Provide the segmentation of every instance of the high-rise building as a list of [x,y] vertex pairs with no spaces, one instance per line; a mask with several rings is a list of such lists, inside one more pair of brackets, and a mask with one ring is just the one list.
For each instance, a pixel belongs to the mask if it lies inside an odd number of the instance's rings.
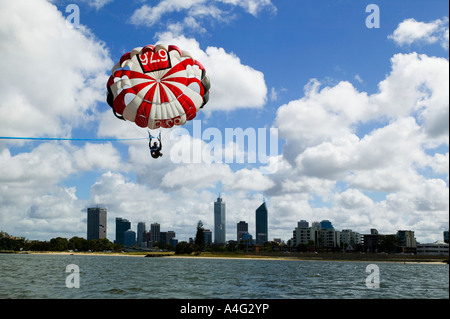
[[170,245],[172,239],[176,237],[176,235],[175,231],[167,231],[166,241],[166,245]]
[[102,239],[106,238],[107,228],[107,212],[106,208],[94,207],[96,208],[87,208],[87,240],[98,239]]
[[408,230],[398,230],[397,232],[398,246],[408,248],[416,248],[417,244],[414,235],[414,231]]
[[212,231],[209,229],[204,229],[203,233],[204,233],[205,244],[207,247],[211,245],[212,243]]
[[344,229],[341,231],[340,238],[340,242],[342,242],[344,244],[349,245],[352,247],[354,247],[362,243],[362,235],[357,232],[355,232],[350,229]]
[[136,244],[136,232],[130,229],[126,230],[123,235],[124,239],[124,246],[128,247]]
[[214,202],[214,243],[217,244],[225,244],[226,242],[226,225],[225,227],[226,218],[225,213],[226,215],[226,209],[225,204],[222,200],[222,199],[219,194],[219,196],[216,202]]
[[255,214],[256,226],[256,244],[262,245],[263,244],[268,241],[268,212],[267,207],[265,202],[263,202],[256,210]]
[[124,238],[124,234],[127,230],[131,229],[131,223],[126,219],[118,217],[116,217],[116,238],[115,243],[117,244],[124,245],[125,243]]
[[138,247],[145,246],[145,239],[146,227],[144,222],[139,222],[137,226],[137,245]]
[[151,245],[153,246],[155,243],[160,241],[160,224],[158,223],[152,223],[151,226],[151,231],[150,229],[151,237]]
[[244,233],[248,233],[248,223],[247,223],[244,221],[239,221],[241,222],[237,223],[237,242],[239,243],[242,238],[242,234]]

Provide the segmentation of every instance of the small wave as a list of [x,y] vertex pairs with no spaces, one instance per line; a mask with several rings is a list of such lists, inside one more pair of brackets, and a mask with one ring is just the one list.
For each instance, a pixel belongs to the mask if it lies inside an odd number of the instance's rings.
[[118,294],[122,294],[127,293],[124,290],[116,288],[111,288],[113,289],[109,289],[105,291],[102,292],[109,293]]

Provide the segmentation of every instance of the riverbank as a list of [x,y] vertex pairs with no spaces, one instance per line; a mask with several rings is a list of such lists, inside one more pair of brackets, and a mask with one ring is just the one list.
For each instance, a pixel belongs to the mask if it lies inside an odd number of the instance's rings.
[[33,254],[67,255],[100,256],[117,256],[140,257],[178,258],[198,258],[245,259],[274,260],[299,260],[322,261],[342,261],[365,262],[389,262],[412,263],[421,263],[448,264],[448,256],[438,255],[417,255],[395,254],[357,253],[343,253],[339,252],[329,253],[283,253],[279,252],[261,253],[221,253],[203,252],[198,254],[184,255],[177,255],[173,252],[150,252],[146,251],[126,252],[74,252],[66,251],[62,252],[46,251],[42,252],[36,251],[24,251],[20,252],[4,251],[0,251],[0,253]]
[[229,259],[233,258],[281,260],[293,260],[316,261],[341,261],[364,262],[387,262],[410,263],[423,263],[444,264],[448,264],[448,256],[407,255],[397,254],[382,254],[370,253],[366,254],[354,253],[285,253],[260,253],[256,254],[241,253],[209,253],[205,252],[198,255],[173,255],[173,258],[220,258]]

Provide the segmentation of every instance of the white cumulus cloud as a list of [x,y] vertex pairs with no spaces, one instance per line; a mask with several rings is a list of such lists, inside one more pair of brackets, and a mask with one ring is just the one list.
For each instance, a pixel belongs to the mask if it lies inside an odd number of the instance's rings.
[[414,43],[420,43],[429,44],[438,43],[447,50],[448,48],[449,34],[448,21],[448,18],[439,19],[429,22],[424,22],[418,21],[412,18],[402,21],[394,32],[387,37],[395,41],[399,45],[410,45]]

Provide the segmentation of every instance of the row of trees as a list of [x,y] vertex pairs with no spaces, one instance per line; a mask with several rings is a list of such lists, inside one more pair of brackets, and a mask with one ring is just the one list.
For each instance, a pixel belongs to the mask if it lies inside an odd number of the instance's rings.
[[24,238],[0,237],[0,250],[9,250],[18,251],[22,250],[29,251],[66,251],[70,250],[77,251],[122,251],[122,246],[113,243],[107,239],[96,239],[88,241],[87,239],[75,236],[69,239],[60,237],[50,239],[50,241],[26,240]]

